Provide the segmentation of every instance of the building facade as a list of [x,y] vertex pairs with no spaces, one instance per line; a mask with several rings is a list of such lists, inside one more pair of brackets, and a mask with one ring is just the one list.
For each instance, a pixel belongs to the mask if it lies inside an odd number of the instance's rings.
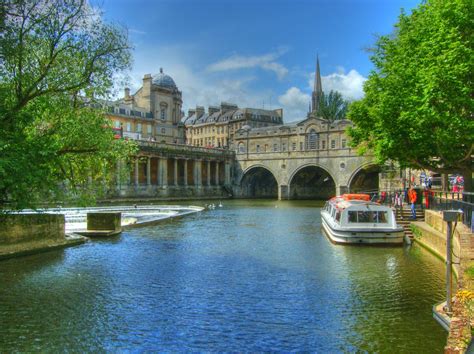
[[171,77],[167,75],[160,68],[160,73],[156,75],[146,74],[143,79],[143,86],[139,88],[135,94],[131,95],[129,88],[125,88],[124,97],[114,102],[108,102],[107,115],[111,120],[114,128],[125,138],[171,143],[184,144],[184,126],[181,122],[182,94]]
[[207,113],[202,105],[188,111],[188,115],[181,121],[185,124],[186,134],[186,144],[194,146],[207,147],[228,148],[232,143],[235,133],[240,129],[247,126],[257,128],[283,124],[283,109],[268,110],[249,108],[239,108],[237,105],[228,103],[221,103],[220,107],[209,106]]

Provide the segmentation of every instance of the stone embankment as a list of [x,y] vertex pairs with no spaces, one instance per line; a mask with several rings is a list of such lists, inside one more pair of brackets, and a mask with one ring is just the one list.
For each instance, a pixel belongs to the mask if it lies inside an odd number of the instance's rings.
[[86,238],[75,234],[65,235],[65,219],[64,215],[57,214],[35,213],[30,214],[0,214],[0,260],[18,256],[32,254],[75,245],[85,242]]
[[[471,329],[474,328],[474,235],[463,223],[458,223],[454,229],[453,242],[453,269],[457,276],[458,280],[458,287],[453,300],[453,312],[450,318],[450,325],[448,338],[445,353],[453,354],[456,353],[465,353],[472,339]],[[442,259],[446,260],[446,242],[447,224],[443,220],[442,213],[430,210],[425,210],[425,222],[412,222],[411,226],[414,236],[414,241],[426,248]]]

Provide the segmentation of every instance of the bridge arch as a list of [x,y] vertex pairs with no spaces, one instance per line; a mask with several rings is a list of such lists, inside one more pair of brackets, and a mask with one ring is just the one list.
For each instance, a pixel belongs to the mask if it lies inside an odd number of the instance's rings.
[[290,176],[288,185],[289,187],[288,195],[289,199],[316,199],[325,200],[336,195],[336,180],[331,172],[327,168],[317,164],[311,163],[310,163],[299,166]]
[[351,193],[375,191],[379,189],[379,182],[381,170],[381,166],[373,162],[369,162],[358,167],[352,174],[349,179],[348,184],[348,188]]
[[259,165],[252,165],[243,172],[242,177],[239,184],[240,184],[241,196],[245,198],[278,198],[278,182],[273,171],[266,166],[258,164]]

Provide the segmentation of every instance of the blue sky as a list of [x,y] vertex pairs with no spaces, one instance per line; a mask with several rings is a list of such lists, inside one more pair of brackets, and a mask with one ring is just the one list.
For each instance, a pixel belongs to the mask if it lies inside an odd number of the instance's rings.
[[130,77],[129,85],[133,91],[139,88],[144,74],[159,72],[160,67],[173,78],[183,94],[184,110],[200,105],[218,105],[222,101],[233,102],[242,107],[284,108],[284,120],[288,122],[305,118],[312,89],[316,55],[319,54],[324,91],[337,89],[350,100],[362,97],[362,84],[372,68],[369,56],[365,49],[374,44],[376,34],[387,34],[391,32],[402,8],[408,12],[418,5],[419,1],[397,0],[273,0],[234,1],[226,0],[208,0],[202,1],[180,0],[101,0],[100,4],[106,20],[118,23],[128,28],[130,39],[134,47],[134,62]]

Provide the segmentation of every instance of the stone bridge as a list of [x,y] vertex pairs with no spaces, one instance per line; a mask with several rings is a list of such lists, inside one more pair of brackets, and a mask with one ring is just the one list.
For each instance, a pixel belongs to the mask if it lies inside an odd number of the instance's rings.
[[281,199],[325,199],[334,195],[349,192],[368,191],[377,190],[379,186],[379,177],[380,167],[376,164],[371,156],[358,156],[352,149],[341,149],[337,150],[313,151],[297,151],[259,154],[255,153],[248,154],[237,154],[234,172],[234,196],[239,197],[259,197],[263,198],[274,197]]

